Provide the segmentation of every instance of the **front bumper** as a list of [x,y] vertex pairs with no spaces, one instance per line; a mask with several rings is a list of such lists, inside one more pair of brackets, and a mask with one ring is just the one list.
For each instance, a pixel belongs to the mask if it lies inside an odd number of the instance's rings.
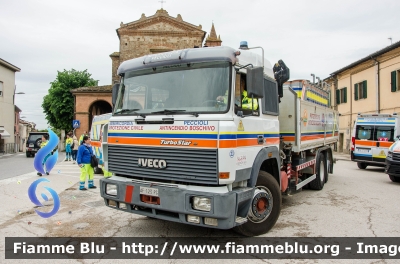
[[355,155],[353,151],[352,150],[350,154],[351,158],[351,161],[358,162],[366,163],[366,164],[370,165],[374,165],[381,166],[385,165],[385,158],[375,158],[358,155]]
[[[101,195],[104,199],[106,206],[119,210],[151,217],[166,220],[193,225],[223,229],[229,229],[244,222],[236,222],[238,214],[238,212],[242,212],[240,217],[245,217],[243,212],[247,213],[252,198],[254,193],[254,188],[239,188],[228,191],[227,186],[207,187],[188,185],[179,185],[139,181],[123,177],[113,176],[113,177],[100,180],[100,191]],[[140,186],[157,188],[160,201],[159,205],[142,202],[140,198]],[[193,196],[211,197],[211,212],[206,212],[193,209],[191,202]],[[106,194],[106,184],[113,184],[117,185],[117,195],[113,196]],[[187,215],[200,216],[200,223],[192,223],[187,221]],[[217,219],[217,226],[207,225],[204,218],[212,218]],[[116,206],[110,206],[110,201],[116,201]],[[122,203],[126,204],[126,209],[120,208]]]
[[37,153],[39,149],[37,148],[29,148],[28,146],[27,151],[33,153]]
[[400,176],[400,161],[394,161],[393,159],[387,158],[386,157],[385,166],[385,173],[389,174],[390,175],[396,176]]

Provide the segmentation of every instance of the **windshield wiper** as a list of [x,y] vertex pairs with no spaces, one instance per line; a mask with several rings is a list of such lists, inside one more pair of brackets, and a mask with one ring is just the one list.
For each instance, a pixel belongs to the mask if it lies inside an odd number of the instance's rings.
[[143,114],[140,114],[135,111],[139,110],[141,109],[122,109],[114,113],[115,114],[130,113],[138,115],[144,118],[147,117]]
[[181,112],[185,112],[186,110],[170,109],[165,109],[161,111],[151,112],[151,114],[172,114]]
[[186,114],[191,114],[195,116],[196,117],[200,116],[199,115],[199,113],[195,112],[189,112]]

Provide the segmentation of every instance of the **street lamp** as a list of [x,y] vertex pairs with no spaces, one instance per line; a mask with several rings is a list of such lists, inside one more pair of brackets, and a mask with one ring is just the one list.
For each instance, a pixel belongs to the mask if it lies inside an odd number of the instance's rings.
[[241,40],[239,49],[244,50],[248,50],[252,49],[261,48],[262,52],[262,66],[264,69],[264,49],[261,47],[260,46],[254,47],[249,48],[248,45],[247,41],[242,41]]

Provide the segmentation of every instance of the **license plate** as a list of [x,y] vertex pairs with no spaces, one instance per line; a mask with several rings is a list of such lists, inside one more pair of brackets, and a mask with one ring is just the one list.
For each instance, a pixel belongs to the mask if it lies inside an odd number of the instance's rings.
[[140,194],[148,195],[150,196],[154,196],[158,197],[158,189],[156,188],[152,188],[140,186]]
[[29,144],[29,147],[34,147],[34,144]]
[[370,149],[357,148],[357,151],[361,153],[369,153],[370,151]]

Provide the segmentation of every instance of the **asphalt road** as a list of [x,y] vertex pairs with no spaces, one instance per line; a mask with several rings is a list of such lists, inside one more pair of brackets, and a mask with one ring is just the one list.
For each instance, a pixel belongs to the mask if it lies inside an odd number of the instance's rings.
[[[0,180],[6,179],[17,176],[25,174],[34,171],[34,164],[33,166],[34,158],[32,157],[27,158],[25,153],[18,153],[16,154],[8,155],[4,155],[0,154]],[[58,159],[59,162],[65,159],[65,152],[60,152]]]
[[[148,218],[111,209],[105,206],[97,188],[83,192],[78,190],[79,169],[71,163],[62,162],[57,164],[55,170],[62,171],[49,176],[51,186],[60,194],[61,207],[57,214],[47,219],[39,217],[34,211],[33,205],[27,197],[26,190],[37,177],[33,174],[18,177],[23,181],[17,185],[17,177],[0,181],[0,198],[3,202],[3,215],[0,222],[0,263],[4,258],[4,238],[12,236],[21,237],[25,236],[34,237],[176,237],[208,237],[216,241],[220,237],[230,237],[238,235],[230,230],[220,230],[205,228]],[[334,173],[329,175],[329,181],[321,191],[304,190],[291,196],[284,196],[281,213],[277,223],[269,233],[263,235],[263,237],[330,237],[400,237],[400,226],[398,222],[400,215],[398,204],[400,184],[391,182],[388,176],[384,174],[382,168],[369,167],[365,170],[359,170],[355,162],[339,160],[334,168]],[[398,260],[282,260],[260,260],[251,260],[251,263],[397,263]],[[145,263],[245,263],[250,260],[146,260]],[[58,260],[57,263],[132,263],[132,260]],[[51,261],[35,260],[7,260],[7,263],[52,263]],[[96,185],[101,176],[96,176],[95,181]],[[17,207],[22,211],[17,214]],[[143,264],[144,260],[136,262]]]

